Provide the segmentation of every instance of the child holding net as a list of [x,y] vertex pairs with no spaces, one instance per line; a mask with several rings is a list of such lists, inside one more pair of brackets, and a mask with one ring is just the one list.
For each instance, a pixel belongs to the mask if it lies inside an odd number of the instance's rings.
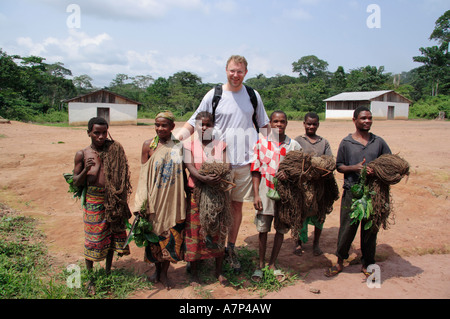
[[226,144],[222,141],[213,138],[213,118],[210,112],[199,112],[196,118],[196,136],[184,142],[184,162],[189,172],[188,187],[191,195],[190,206],[186,218],[186,244],[185,261],[190,262],[191,281],[193,285],[201,283],[198,274],[198,266],[201,260],[215,258],[216,265],[214,274],[221,284],[225,285],[228,281],[222,274],[222,267],[224,256],[224,244],[231,222],[230,200],[228,191],[233,185],[229,181],[231,177],[231,168],[226,159]]

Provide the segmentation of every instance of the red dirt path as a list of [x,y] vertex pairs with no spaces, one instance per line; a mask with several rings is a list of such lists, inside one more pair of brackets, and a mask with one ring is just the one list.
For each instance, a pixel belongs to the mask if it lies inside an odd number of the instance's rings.
[[[381,288],[368,288],[363,279],[359,264],[349,265],[338,277],[326,278],[322,273],[337,260],[334,254],[339,224],[338,218],[340,201],[335,203],[334,210],[327,218],[321,240],[322,256],[314,257],[312,253],[312,230],[310,226],[310,239],[301,258],[292,254],[294,245],[292,239],[287,235],[278,261],[280,266],[297,273],[300,279],[293,285],[276,292],[266,294],[264,298],[446,298],[450,298],[450,235],[448,226],[450,221],[449,197],[450,193],[450,122],[436,121],[374,121],[372,132],[383,137],[394,153],[398,153],[411,164],[411,174],[408,181],[404,180],[391,188],[394,201],[395,223],[387,230],[382,230],[378,237],[377,260],[381,270]],[[75,152],[90,143],[84,128],[63,128],[32,125],[12,121],[11,124],[0,124],[0,201],[39,220],[41,229],[45,232],[50,253],[59,265],[63,266],[82,261],[83,239],[82,211],[79,203],[73,199],[61,174],[72,171]],[[110,130],[111,135],[125,147],[131,169],[133,188],[137,187],[141,146],[144,140],[155,135],[153,126],[112,126]],[[131,298],[202,298],[202,293],[188,285],[184,262],[170,267],[169,273],[177,283],[174,289],[167,291],[158,284],[151,290],[137,292]],[[328,139],[335,156],[340,140],[354,129],[352,121],[323,121],[317,133]],[[257,233],[252,222],[254,213],[251,204],[245,204],[243,221],[238,239],[237,245],[257,250]],[[202,286],[201,290],[206,291],[211,298],[260,298],[259,292],[250,292],[244,289],[223,288],[215,283]],[[114,262],[112,266],[132,268],[141,273],[150,274],[153,270],[150,265],[143,262],[143,250],[131,244],[132,254]],[[288,136],[295,137],[303,132],[302,122],[290,121],[287,130]],[[359,232],[353,244],[350,260],[356,260],[359,253]],[[338,184],[342,187],[342,174],[336,173]],[[269,238],[269,250],[272,243],[273,233]]]

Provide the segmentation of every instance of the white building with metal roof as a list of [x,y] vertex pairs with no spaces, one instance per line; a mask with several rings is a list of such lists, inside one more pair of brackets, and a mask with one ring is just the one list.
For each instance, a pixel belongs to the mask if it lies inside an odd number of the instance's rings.
[[80,96],[62,101],[68,104],[69,125],[86,125],[91,118],[97,116],[105,118],[110,125],[137,125],[137,111],[138,107],[141,103],[104,89],[100,89]]
[[326,103],[326,110],[325,115],[326,119],[352,119],[354,110],[359,106],[367,106],[371,111],[374,119],[408,119],[409,113],[409,106],[413,102],[392,90],[386,90],[384,91],[350,92],[344,92],[326,99],[324,100]]

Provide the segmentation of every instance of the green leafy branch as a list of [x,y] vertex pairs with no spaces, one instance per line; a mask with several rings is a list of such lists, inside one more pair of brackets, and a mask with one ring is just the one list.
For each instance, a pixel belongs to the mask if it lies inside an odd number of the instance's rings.
[[352,186],[351,191],[353,196],[351,208],[350,217],[352,220],[350,224],[354,224],[363,220],[366,219],[367,221],[364,227],[364,230],[369,230],[372,226],[372,215],[374,214],[373,209],[372,199],[372,195],[376,193],[370,190],[368,185],[366,185],[367,169],[365,165],[361,172],[359,183]]
[[[127,245],[134,240],[137,247],[143,247],[148,246],[150,242],[155,243],[159,243],[159,238],[153,231],[153,227],[152,223],[145,218],[141,218],[140,216],[136,216],[138,219],[134,228],[131,235],[128,240]],[[146,206],[147,200],[142,205],[140,211],[142,215],[146,210]],[[131,230],[132,226],[127,220],[126,222],[126,226],[129,231]]]
[[73,178],[73,173],[63,173],[63,176],[68,184],[69,184],[69,188],[68,193],[73,193],[73,197],[76,198],[80,198],[82,206],[85,206],[86,192],[87,187],[86,186],[82,186],[78,187],[79,186],[74,185]]

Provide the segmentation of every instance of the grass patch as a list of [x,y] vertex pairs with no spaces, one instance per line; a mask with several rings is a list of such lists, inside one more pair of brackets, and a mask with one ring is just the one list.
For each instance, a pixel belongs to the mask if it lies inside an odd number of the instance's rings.
[[[145,276],[139,276],[128,270],[118,269],[112,270],[111,274],[107,275],[104,270],[97,265],[92,272],[88,272],[84,266],[77,266],[78,273],[64,269],[56,269],[51,266],[52,260],[48,253],[44,242],[45,236],[36,229],[36,222],[33,218],[21,216],[0,202],[0,299],[106,299],[125,298],[131,293],[141,288],[152,288],[151,283],[146,280]],[[92,296],[88,294],[85,284],[89,279],[96,284],[96,294]],[[68,279],[75,274],[80,276],[79,285],[68,285]]]
[[[53,262],[45,244],[45,237],[37,228],[35,219],[17,214],[14,210],[0,203],[0,299],[124,299],[139,289],[152,289],[152,285],[145,276],[136,274],[132,271],[124,269],[113,269],[109,276],[97,262],[92,272],[88,272],[84,265],[73,265],[73,269],[60,269],[52,266]],[[295,283],[298,277],[290,271],[282,269],[287,278],[280,284],[271,271],[265,268],[263,279],[258,283],[252,281],[251,276],[256,268],[258,256],[256,250],[251,250],[246,247],[237,247],[236,252],[241,263],[242,271],[238,274],[233,271],[228,264],[224,262],[224,274],[234,289],[246,289],[252,292],[256,292],[263,296],[270,291],[277,291],[284,287]],[[199,268],[199,274],[205,284],[216,283],[214,272],[215,263],[212,259],[204,262],[203,266]],[[196,288],[195,292],[204,299],[213,299],[211,292],[203,285]],[[90,281],[95,282],[96,295],[89,295],[85,284]]]
[[286,275],[286,279],[280,283],[273,274],[273,270],[268,269],[268,267],[263,268],[263,278],[258,282],[254,282],[251,277],[258,265],[258,251],[249,249],[246,247],[238,247],[236,251],[239,260],[241,264],[241,273],[236,275],[226,262],[224,268],[225,276],[235,288],[245,288],[250,290],[259,292],[261,296],[268,292],[278,291],[282,288],[294,284],[298,276],[288,269],[284,269],[278,266],[276,267],[279,269]]
[[[278,291],[284,287],[294,284],[299,279],[298,276],[288,269],[277,268],[281,269],[286,276],[286,279],[280,283],[273,274],[273,270],[269,270],[267,266],[263,269],[264,273],[262,280],[259,282],[253,282],[251,278],[253,273],[257,267],[258,261],[258,251],[250,249],[246,247],[236,247],[236,253],[241,264],[241,272],[236,274],[226,261],[225,263],[224,261],[223,270],[224,275],[234,289],[246,289],[249,291],[258,293],[261,297],[269,292]],[[212,298],[212,294],[203,286],[216,282],[217,280],[214,276],[215,261],[213,259],[202,261],[202,265],[199,269],[199,275],[204,285],[195,288],[194,290],[201,298],[208,299]]]

